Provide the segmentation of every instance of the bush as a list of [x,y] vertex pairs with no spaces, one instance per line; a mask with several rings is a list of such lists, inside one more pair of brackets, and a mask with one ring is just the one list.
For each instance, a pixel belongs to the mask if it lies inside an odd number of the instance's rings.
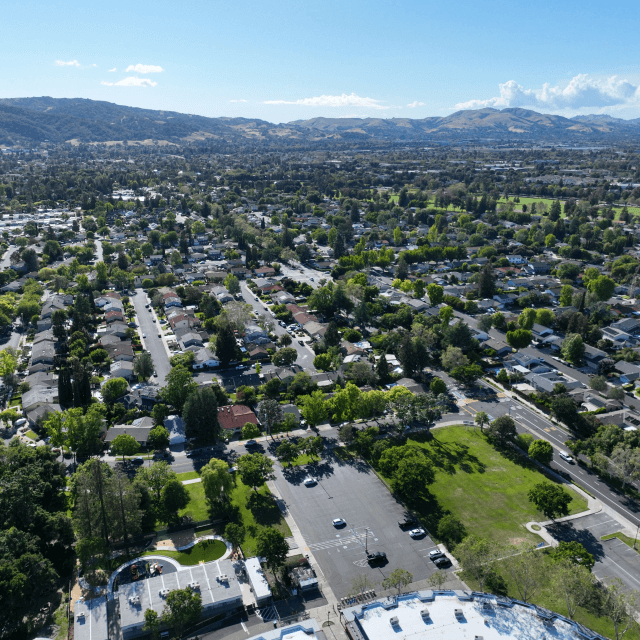
[[528,453],[529,447],[534,440],[534,438],[531,434],[523,433],[518,435],[516,438],[516,444],[524,451]]

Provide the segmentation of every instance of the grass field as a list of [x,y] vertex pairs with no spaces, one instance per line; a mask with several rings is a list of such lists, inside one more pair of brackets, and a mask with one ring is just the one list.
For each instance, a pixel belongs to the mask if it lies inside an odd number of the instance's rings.
[[164,555],[174,559],[181,564],[186,566],[195,565],[202,561],[207,562],[216,560],[223,556],[226,551],[226,546],[221,540],[205,540],[184,551],[152,551],[146,552],[142,555]]
[[[264,485],[256,492],[241,482],[240,478],[236,476],[236,485],[230,495],[230,509],[227,515],[231,521],[240,523],[244,526],[246,533],[245,541],[242,546],[246,556],[255,555],[255,535],[260,526],[267,526],[275,528],[288,538],[292,534],[268,488]],[[204,486],[201,482],[184,485],[190,496],[190,500],[186,508],[179,512],[180,516],[189,515],[195,522],[206,520],[216,516],[211,510],[205,498]],[[180,480],[190,479],[198,476],[197,472],[187,472],[178,476]],[[165,528],[165,523],[157,523],[156,528]]]
[[[416,501],[415,507],[431,531],[435,531],[440,517],[449,511],[464,524],[468,532],[480,536],[493,538],[501,542],[524,540],[539,542],[539,538],[523,527],[526,522],[546,519],[528,500],[528,490],[546,478],[532,463],[516,458],[511,459],[491,446],[479,431],[460,426],[432,430],[433,438],[418,436],[408,439],[407,444],[423,448],[436,470],[436,480],[429,488],[432,498],[422,498]],[[586,501],[568,488],[573,498],[569,508],[571,515],[587,509]]]
[[37,441],[40,439],[38,435],[34,432],[32,430],[28,430],[25,434],[26,437],[30,438],[35,441]]
[[185,472],[177,474],[178,481],[179,479],[182,483],[182,481],[195,479],[200,477],[200,474],[196,471],[192,471],[188,472]]
[[[554,562],[546,550],[541,550],[544,578],[541,582],[540,588],[535,591],[532,597],[528,598],[528,601],[568,617],[568,613],[564,599],[554,592],[550,579],[553,575],[555,568]],[[607,618],[598,616],[582,607],[578,607],[574,619],[581,624],[608,638],[616,638],[612,623]],[[493,565],[497,573],[505,580],[506,591],[500,594],[519,599],[519,595],[504,568],[504,561],[497,561]],[[624,637],[628,640],[640,640],[640,633],[637,626],[627,632]],[[472,579],[463,573],[460,577],[473,589],[478,589],[478,584]],[[490,591],[489,587],[485,584],[485,591]]]

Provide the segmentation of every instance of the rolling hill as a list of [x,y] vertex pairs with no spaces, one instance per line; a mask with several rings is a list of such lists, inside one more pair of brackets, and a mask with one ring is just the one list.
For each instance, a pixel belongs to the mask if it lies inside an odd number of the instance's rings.
[[415,141],[453,138],[548,139],[613,139],[617,137],[636,138],[640,136],[640,120],[624,120],[604,115],[590,115],[571,118],[540,113],[522,108],[465,110],[443,117],[430,117],[422,119],[396,118],[315,118],[276,125],[260,119],[234,118],[213,118],[168,111],[144,109],[85,99],[57,99],[46,97],[0,99],[0,144],[7,146],[33,144],[48,141],[53,143],[164,140],[176,143],[210,139],[232,143],[251,140],[259,142],[295,140],[303,142],[360,139],[370,138],[391,141]]

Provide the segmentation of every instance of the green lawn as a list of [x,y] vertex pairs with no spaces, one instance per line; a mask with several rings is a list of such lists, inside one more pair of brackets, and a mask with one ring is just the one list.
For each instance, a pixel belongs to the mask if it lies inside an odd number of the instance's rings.
[[39,436],[34,432],[31,430],[29,430],[25,433],[26,437],[30,438],[35,441],[37,441],[39,440]]
[[[554,564],[547,551],[540,551],[544,568],[544,579],[540,587],[528,601],[569,617],[564,599],[554,592],[549,578],[554,574]],[[582,607],[578,607],[574,620],[607,638],[614,638],[615,634],[612,623],[606,618],[601,617]],[[503,567],[503,561],[497,561],[494,565],[496,572],[501,575],[505,582],[506,588],[506,595],[519,599],[518,593],[511,582],[507,573]],[[640,633],[637,627],[630,630],[625,635],[625,640],[640,640]],[[473,589],[477,589],[479,585],[463,573],[460,577]],[[485,591],[491,591],[490,585],[485,585]]]
[[216,560],[223,556],[226,551],[226,546],[221,540],[205,540],[184,551],[149,551],[144,553],[145,556],[154,555],[164,555],[174,559],[181,564],[186,566],[191,565],[195,565],[202,561],[207,562]]
[[[546,478],[532,463],[513,461],[490,445],[482,434],[474,429],[457,426],[432,430],[433,437],[416,436],[407,440],[408,444],[422,448],[436,469],[436,480],[429,488],[433,498],[422,498],[416,502],[415,506],[430,530],[435,531],[440,517],[449,511],[464,524],[468,532],[503,542],[525,539],[534,542],[540,542],[539,538],[525,529],[524,524],[530,521],[547,519],[530,504],[527,494],[532,487]],[[571,514],[587,510],[586,501],[572,491],[567,489],[573,497],[570,507]]]
[[320,461],[316,457],[312,457],[307,454],[300,454],[291,464],[291,466],[301,466]]
[[177,474],[177,478],[182,482],[182,481],[195,479],[200,477],[200,474],[196,471],[193,471],[189,472],[185,472]]

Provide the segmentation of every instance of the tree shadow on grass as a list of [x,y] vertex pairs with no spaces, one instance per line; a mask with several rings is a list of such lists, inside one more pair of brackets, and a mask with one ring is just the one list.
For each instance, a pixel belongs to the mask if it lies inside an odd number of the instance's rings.
[[263,526],[272,526],[278,524],[281,519],[281,512],[275,500],[272,495],[264,495],[259,493],[253,492],[247,500],[247,507],[251,512],[256,523]]
[[441,442],[432,434],[419,434],[411,439],[422,443],[429,442],[429,447],[420,447],[422,453],[435,468],[448,474],[452,475],[459,471],[466,473],[484,473],[486,469],[486,465],[470,452],[470,447],[464,444],[457,442]]
[[555,538],[560,541],[565,541],[567,542],[576,541],[582,544],[594,557],[596,561],[602,560],[605,555],[604,547],[598,539],[587,529],[582,529],[574,527],[572,521],[558,522],[546,526],[547,531]]

